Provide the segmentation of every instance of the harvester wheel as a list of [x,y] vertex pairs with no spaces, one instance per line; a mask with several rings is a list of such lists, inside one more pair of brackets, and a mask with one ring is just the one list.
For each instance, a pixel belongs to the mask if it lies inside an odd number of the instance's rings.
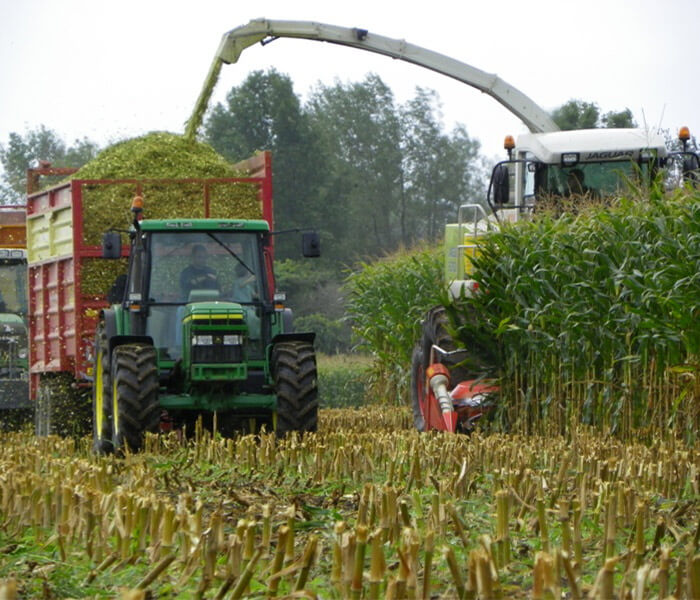
[[[423,322],[423,331],[421,341],[421,346],[425,368],[429,365],[431,349],[433,344],[448,352],[455,351],[458,347],[448,330],[449,321],[445,307],[441,306],[436,306],[429,310]],[[450,370],[451,380],[455,383],[468,377],[464,369],[456,366],[465,356],[461,355],[457,358],[437,354],[435,357],[436,361],[442,363]]]
[[[426,431],[428,424],[421,406],[425,406],[428,393],[425,382],[425,371],[430,366],[431,356],[431,350],[434,345],[448,352],[454,351],[457,346],[448,331],[448,317],[444,306],[438,306],[429,310],[423,321],[421,338],[412,355],[411,378],[411,395],[414,424],[418,431]],[[436,353],[434,360],[445,365],[450,370],[451,380],[455,382],[463,380],[465,375],[464,370],[454,365],[459,361],[453,358]]]
[[413,418],[416,429],[421,432],[425,431],[425,420],[420,402],[424,400],[425,386],[425,375],[426,365],[424,359],[423,350],[419,344],[414,349],[412,355],[411,378],[411,394]]
[[276,343],[272,351],[271,366],[277,398],[277,420],[276,433],[278,437],[284,437],[289,431],[312,432],[317,431],[318,415],[318,395],[315,351],[310,343],[298,341]]
[[149,345],[131,344],[116,347],[112,352],[111,369],[111,392],[113,421],[112,426],[112,443],[115,450],[121,450],[126,444],[132,452],[142,449],[145,433],[158,431],[161,411],[158,398],[159,386],[156,348]]
[[109,453],[113,450],[112,439],[112,393],[111,370],[108,341],[104,325],[100,322],[96,334],[93,369],[92,411],[93,437],[93,448],[96,453],[102,454]]

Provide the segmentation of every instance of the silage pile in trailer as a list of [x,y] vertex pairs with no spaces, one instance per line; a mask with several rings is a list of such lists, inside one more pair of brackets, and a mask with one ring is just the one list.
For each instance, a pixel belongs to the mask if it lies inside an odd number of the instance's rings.
[[643,428],[669,431],[673,426],[693,438],[700,427],[699,392],[700,330],[700,192],[684,190],[669,196],[653,189],[645,195],[639,192],[608,209],[555,219],[545,215],[487,235],[481,246],[481,256],[475,260],[476,278],[485,292],[456,304],[452,312],[463,345],[473,347],[475,339],[492,346],[487,349],[502,358],[497,370],[503,377],[503,416],[512,426],[517,422],[527,430],[564,430],[568,424],[580,421],[624,434]]
[[[216,179],[249,177],[247,173],[236,170],[209,145],[188,139],[181,135],[164,132],[155,132],[117,143],[103,150],[96,158],[79,169],[70,179],[100,181],[83,185],[82,190],[83,211],[83,244],[100,245],[103,234],[110,229],[127,229],[131,219],[129,209],[132,198],[139,193],[143,197],[145,205],[144,216],[149,219],[205,218],[205,185],[200,181],[181,181],[185,179]],[[262,219],[262,209],[258,188],[255,184],[235,182],[208,182],[207,187],[210,218]],[[99,259],[90,259],[84,264],[82,272],[82,292],[90,296],[104,294],[119,273],[125,272],[125,261],[110,261]]]
[[[71,176],[71,179],[88,180],[135,180],[127,183],[102,183],[86,184],[83,191],[84,243],[99,246],[103,232],[111,228],[123,228],[128,225],[130,200],[139,192],[144,197],[146,217],[150,219],[181,218],[204,218],[204,188],[201,182],[184,182],[175,180],[198,179],[244,178],[249,175],[235,169],[209,145],[188,139],[181,135],[163,132],[154,132],[143,136],[123,141],[109,147]],[[259,219],[263,215],[257,187],[251,183],[211,183],[209,189],[210,217],[217,218]]]

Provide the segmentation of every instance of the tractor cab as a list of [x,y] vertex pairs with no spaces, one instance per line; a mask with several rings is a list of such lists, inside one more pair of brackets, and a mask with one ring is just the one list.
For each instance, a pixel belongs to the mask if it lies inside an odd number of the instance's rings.
[[228,384],[249,379],[249,370],[259,370],[262,377],[266,348],[274,335],[281,332],[281,315],[270,300],[268,266],[269,227],[266,221],[247,220],[180,219],[138,221],[133,232],[128,273],[119,294],[125,320],[124,329],[131,336],[140,336],[150,339],[157,354],[161,383],[170,388],[191,388],[200,382]]
[[28,408],[30,404],[28,394],[28,367],[27,352],[28,348],[27,323],[27,267],[26,250],[15,248],[0,248],[0,408]]

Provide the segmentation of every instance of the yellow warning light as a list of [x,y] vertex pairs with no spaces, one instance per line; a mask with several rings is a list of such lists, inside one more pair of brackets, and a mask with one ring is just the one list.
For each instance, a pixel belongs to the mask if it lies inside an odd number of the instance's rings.
[[143,199],[141,196],[135,196],[132,201],[131,207],[131,211],[135,213],[139,213],[143,211],[144,204]]

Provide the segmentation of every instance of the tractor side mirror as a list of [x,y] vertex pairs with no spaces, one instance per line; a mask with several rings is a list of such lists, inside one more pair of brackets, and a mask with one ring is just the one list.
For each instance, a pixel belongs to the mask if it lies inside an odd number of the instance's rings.
[[320,235],[316,232],[308,232],[302,234],[302,250],[303,256],[307,258],[320,257],[321,253],[320,248]]
[[494,203],[497,205],[503,205],[509,203],[509,196],[510,192],[509,187],[509,172],[507,164],[501,164],[496,166],[493,173],[493,181]]
[[109,259],[117,259],[121,257],[122,248],[121,245],[121,236],[119,232],[108,232],[103,235],[102,246],[102,258]]

